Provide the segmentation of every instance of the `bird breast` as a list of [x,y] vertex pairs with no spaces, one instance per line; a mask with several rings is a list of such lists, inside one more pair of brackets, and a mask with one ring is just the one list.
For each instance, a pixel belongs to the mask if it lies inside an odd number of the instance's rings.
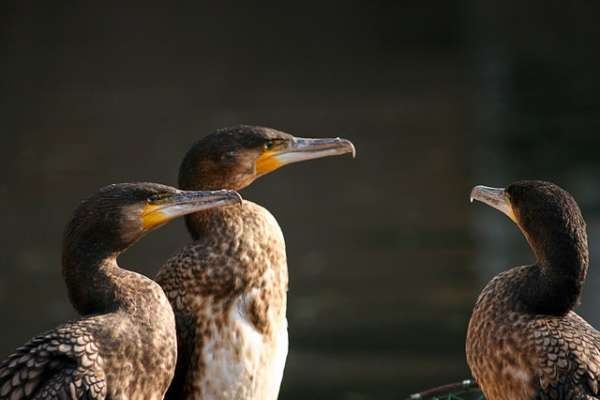
[[269,329],[263,332],[258,330],[253,320],[251,305],[255,297],[260,295],[258,289],[238,297],[228,311],[225,320],[220,323],[214,321],[205,327],[205,339],[201,354],[201,362],[206,368],[200,380],[195,382],[204,399],[254,399],[275,400],[278,395],[288,350],[287,320],[271,313],[268,317]]

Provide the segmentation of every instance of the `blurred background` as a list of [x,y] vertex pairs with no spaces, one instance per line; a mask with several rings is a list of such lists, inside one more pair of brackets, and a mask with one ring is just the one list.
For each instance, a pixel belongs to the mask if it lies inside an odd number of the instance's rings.
[[[289,317],[291,348],[280,399],[397,399],[417,390],[468,377],[463,344],[470,311],[483,285],[504,268],[533,261],[525,241],[509,220],[490,208],[468,202],[469,189],[476,184],[502,186],[521,178],[554,180],[576,196],[587,218],[593,261],[580,313],[596,326],[600,326],[600,266],[595,262],[600,252],[600,102],[598,1],[449,1],[275,2],[267,3],[198,1],[158,7],[109,6],[103,2],[2,2],[0,82],[0,208],[2,253],[0,267],[0,359],[33,336],[77,315],[68,302],[60,271],[61,231],[75,206],[99,187],[113,182],[149,180],[175,185],[178,164],[192,142],[217,128],[241,123],[263,125],[308,137],[344,136],[356,143],[358,158],[331,158],[293,165],[261,179],[241,194],[267,207],[277,218],[286,236],[290,268]],[[161,263],[189,240],[180,220],[147,237],[120,259],[123,265],[153,277]]]

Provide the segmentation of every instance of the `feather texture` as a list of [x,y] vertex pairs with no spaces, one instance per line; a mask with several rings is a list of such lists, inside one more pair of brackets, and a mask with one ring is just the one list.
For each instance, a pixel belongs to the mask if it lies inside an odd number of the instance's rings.
[[238,399],[275,400],[278,394],[288,349],[286,310],[287,270],[284,239],[277,221],[267,210],[251,202],[244,201],[243,206],[212,210],[206,215],[208,234],[184,248],[162,266],[156,280],[161,284],[174,309],[177,321],[179,358],[174,380],[167,394],[168,399]]
[[96,329],[97,319],[69,323],[35,338],[19,349],[0,364],[0,399],[14,400],[21,399],[104,399],[106,395],[106,379],[103,369],[103,361],[99,354],[92,332]]

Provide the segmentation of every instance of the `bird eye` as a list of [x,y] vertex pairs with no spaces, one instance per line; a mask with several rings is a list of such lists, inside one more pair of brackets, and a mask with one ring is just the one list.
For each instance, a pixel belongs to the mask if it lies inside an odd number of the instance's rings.
[[230,151],[225,153],[220,157],[223,159],[235,159],[237,154],[236,151]]
[[159,202],[165,198],[169,196],[168,195],[167,193],[161,193],[157,194],[154,194],[147,198],[146,202],[150,204]]
[[273,148],[274,144],[275,143],[271,140],[270,140],[266,142],[265,142],[264,146],[265,150],[269,150]]

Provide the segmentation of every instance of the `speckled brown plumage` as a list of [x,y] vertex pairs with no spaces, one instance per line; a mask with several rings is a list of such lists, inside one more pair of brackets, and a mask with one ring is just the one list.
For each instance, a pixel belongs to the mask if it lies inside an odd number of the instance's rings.
[[505,191],[507,202],[511,205],[515,221],[524,233],[536,256],[536,264],[514,268],[498,275],[485,287],[478,299],[469,324],[466,347],[468,364],[488,400],[575,399],[600,399],[598,384],[600,377],[600,334],[584,320],[571,310],[577,303],[588,267],[587,239],[584,222],[576,203],[568,193],[550,183],[535,181],[524,181],[512,184]]
[[[169,398],[258,398],[256,394],[272,392],[275,388],[260,385],[278,384],[256,375],[268,372],[269,366],[276,355],[260,349],[238,332],[244,329],[244,321],[261,336],[261,341],[264,347],[287,353],[287,343],[280,343],[282,332],[287,333],[286,310],[286,294],[288,281],[285,248],[283,236],[274,218],[264,208],[244,200],[243,207],[229,208],[207,212],[205,216],[210,235],[203,235],[196,241],[183,248],[180,252],[164,264],[157,278],[172,303],[177,319],[179,346],[179,368],[172,389],[179,387],[180,392],[169,392]],[[239,385],[211,383],[219,381],[229,381],[228,377],[216,377],[213,369],[206,365],[209,358],[214,362],[246,364],[236,380]],[[221,361],[205,354],[209,345],[228,353]],[[248,387],[244,377],[249,381],[254,379],[252,386]],[[261,354],[247,354],[254,351]],[[281,345],[286,345],[281,349],[276,348]]]
[[[186,224],[194,242],[185,247],[162,266],[156,280],[164,289],[175,311],[178,335],[179,353],[175,377],[166,397],[170,399],[197,399],[275,400],[278,394],[288,349],[286,306],[288,276],[284,238],[276,220],[267,210],[245,200],[242,207],[229,207],[191,215],[186,218]],[[355,152],[352,143],[342,139],[301,139],[269,128],[238,126],[220,130],[200,140],[189,150],[180,167],[179,184],[182,189],[200,190],[222,188],[241,190],[259,177],[285,164],[332,155]]]
[[[63,255],[63,270],[71,301],[84,318],[63,325],[33,339],[0,364],[0,399],[162,399],[174,373],[176,358],[176,336],[174,314],[162,289],[153,281],[137,273],[121,269],[116,262],[117,256],[155,226],[147,226],[143,216],[148,204],[156,200],[165,211],[164,196],[181,195],[176,189],[161,185],[145,183],[111,185],[102,189],[79,206],[65,232]],[[189,202],[178,206],[177,213],[184,207],[191,207]]]

